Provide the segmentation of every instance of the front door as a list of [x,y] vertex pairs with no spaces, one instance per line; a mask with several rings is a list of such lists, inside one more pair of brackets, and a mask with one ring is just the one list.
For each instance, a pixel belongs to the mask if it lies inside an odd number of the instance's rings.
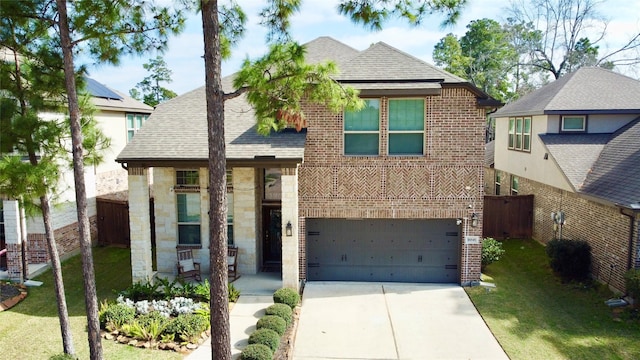
[[282,258],[282,226],[281,205],[265,205],[263,208],[263,268],[268,271],[280,270]]

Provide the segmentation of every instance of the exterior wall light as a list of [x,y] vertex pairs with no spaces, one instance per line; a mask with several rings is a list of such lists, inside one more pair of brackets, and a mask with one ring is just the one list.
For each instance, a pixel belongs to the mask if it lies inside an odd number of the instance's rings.
[[473,213],[471,217],[471,226],[473,227],[477,227],[479,223],[479,218],[477,214],[475,213]]
[[292,236],[292,225],[290,221],[287,222],[285,230],[285,235],[288,237]]

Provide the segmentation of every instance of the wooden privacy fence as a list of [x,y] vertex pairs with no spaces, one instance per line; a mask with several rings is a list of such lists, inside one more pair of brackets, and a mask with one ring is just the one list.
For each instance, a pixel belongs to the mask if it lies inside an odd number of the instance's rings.
[[531,238],[533,230],[533,195],[501,196],[492,196],[486,195],[484,199],[483,228],[483,237],[492,237],[496,239],[519,238]]
[[[130,247],[131,239],[130,240],[129,212],[128,201],[119,199],[101,198],[97,198],[98,244],[103,245]],[[154,199],[150,198],[150,204],[151,238],[152,246],[155,246],[155,228],[154,205]]]

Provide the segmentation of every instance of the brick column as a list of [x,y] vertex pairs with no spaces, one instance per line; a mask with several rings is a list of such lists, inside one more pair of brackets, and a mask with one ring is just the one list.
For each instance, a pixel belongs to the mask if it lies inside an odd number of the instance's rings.
[[150,221],[148,169],[144,168],[129,168],[128,173],[129,217],[130,227],[131,249],[132,282],[136,282],[149,280],[153,277]]
[[[287,287],[299,290],[299,281],[300,277],[299,268],[299,250],[298,227],[298,183],[297,168],[283,168],[281,180],[282,186],[282,271],[283,287]],[[286,236],[286,228],[288,223],[291,223],[292,231],[292,236]]]
[[239,252],[238,257],[238,270],[239,274],[257,274],[258,264],[259,257],[257,256],[259,247],[257,232],[257,222],[256,177],[256,170],[253,168],[233,168],[233,197],[234,217],[233,221],[234,245],[238,247]]
[[5,236],[7,253],[6,255],[7,259],[8,277],[12,280],[22,282],[23,280],[22,275],[23,271],[22,260],[22,230],[20,219],[20,209],[17,201],[13,200],[3,200],[3,207],[5,230]]

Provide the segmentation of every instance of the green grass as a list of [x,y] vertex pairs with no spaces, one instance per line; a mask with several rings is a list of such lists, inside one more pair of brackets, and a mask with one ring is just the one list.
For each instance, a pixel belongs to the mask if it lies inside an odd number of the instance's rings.
[[480,287],[469,288],[467,292],[495,336],[511,359],[640,359],[640,323],[638,319],[632,320],[628,317],[614,315],[614,311],[603,303],[614,295],[604,285],[564,284],[552,274],[544,247],[536,242],[528,240],[504,240],[506,253],[499,261],[488,266],[484,274],[486,281],[495,282],[497,288],[490,291]]
[[[11,309],[0,313],[0,347],[3,358],[36,359],[41,360],[62,352],[62,343],[51,271],[47,272],[35,279],[44,283],[41,287],[30,287],[27,298]],[[130,249],[97,247],[93,249],[97,291],[99,302],[106,298],[115,299],[116,295],[113,291],[123,290],[131,284]],[[63,262],[63,275],[68,308],[73,334],[74,345],[78,359],[89,359],[89,353],[86,326],[83,281],[80,255]],[[181,355],[168,351],[138,349],[103,339],[102,343],[105,359],[113,360],[138,359],[160,360],[167,359],[182,359]],[[10,349],[15,352],[10,354]]]

